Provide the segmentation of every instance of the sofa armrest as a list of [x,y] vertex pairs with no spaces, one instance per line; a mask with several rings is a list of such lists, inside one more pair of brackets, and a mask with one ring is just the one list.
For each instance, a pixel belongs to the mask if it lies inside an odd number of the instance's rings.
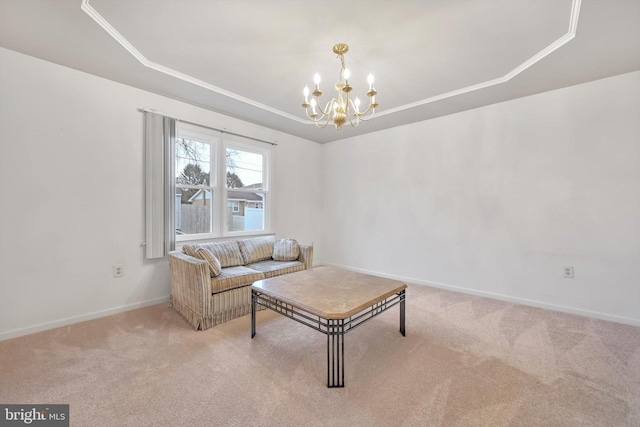
[[197,259],[178,251],[170,251],[168,257],[171,280],[170,306],[179,305],[187,309],[195,315],[202,317],[209,315],[211,310],[210,303],[212,293],[209,267],[206,261]]
[[311,269],[313,266],[313,245],[299,245],[300,253],[298,260],[305,265],[305,269]]

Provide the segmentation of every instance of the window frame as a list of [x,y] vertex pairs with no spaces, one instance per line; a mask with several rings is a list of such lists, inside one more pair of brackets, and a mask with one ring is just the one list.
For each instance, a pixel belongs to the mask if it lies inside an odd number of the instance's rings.
[[[259,193],[263,194],[263,230],[235,231],[228,231],[225,226],[222,231],[223,237],[243,236],[267,234],[274,234],[271,232],[272,204],[271,177],[272,148],[263,144],[257,144],[253,142],[247,141],[240,137],[234,136],[235,137],[222,138],[222,154],[224,165],[224,172],[221,176],[225,177],[222,187],[222,197],[223,203],[228,200],[228,193],[229,189],[226,185],[226,155],[227,149],[235,149],[251,153],[262,155],[262,174],[263,176],[262,189],[258,190],[253,189],[233,188],[232,191],[247,193]],[[223,217],[224,224],[227,224],[226,211]]]
[[[176,139],[187,139],[210,144],[210,157],[209,186],[197,186],[177,184],[176,177],[181,171],[176,170],[171,182],[176,191],[180,188],[188,188],[207,189],[211,191],[212,208],[211,213],[211,233],[177,234],[177,229],[175,237],[177,243],[184,243],[190,241],[210,240],[240,236],[272,234],[271,227],[271,176],[272,146],[267,147],[262,144],[244,140],[244,138],[235,136],[232,137],[204,127],[188,123],[178,122],[176,128]],[[263,203],[263,226],[262,230],[238,231],[227,231],[227,197],[226,174],[227,170],[226,159],[226,153],[228,148],[255,153],[262,155],[263,165],[263,189],[258,191],[244,190],[244,192],[260,193],[264,194]],[[177,155],[177,147],[172,154]],[[242,192],[242,188],[233,190]],[[173,210],[173,216],[177,215]]]
[[177,158],[177,139],[184,139],[209,144],[209,185],[185,185],[176,183],[176,178],[183,171],[175,170],[175,175],[172,180],[174,186],[177,192],[179,188],[192,189],[199,189],[211,191],[211,231],[208,233],[186,234],[181,235],[176,233],[176,242],[195,240],[209,239],[214,238],[220,235],[219,223],[214,219],[220,214],[216,211],[219,210],[219,198],[218,194],[220,190],[218,174],[215,173],[219,163],[220,137],[217,133],[204,128],[189,124],[178,122],[176,128],[176,149],[174,154]]

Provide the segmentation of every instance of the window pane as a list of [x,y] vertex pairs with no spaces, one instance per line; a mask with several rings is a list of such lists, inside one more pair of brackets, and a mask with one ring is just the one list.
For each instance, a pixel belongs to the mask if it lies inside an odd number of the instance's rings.
[[263,175],[263,155],[251,152],[231,148],[227,148],[226,153],[226,165],[227,169],[226,176],[227,188],[240,188],[263,189],[264,182]]
[[176,235],[190,234],[207,233],[212,233],[212,217],[213,207],[211,190],[176,188]]
[[181,138],[176,138],[176,184],[195,185],[209,185],[210,181],[210,167],[211,163],[210,152],[210,144]]
[[253,231],[264,230],[264,213],[265,199],[264,194],[229,190],[227,196],[227,231]]

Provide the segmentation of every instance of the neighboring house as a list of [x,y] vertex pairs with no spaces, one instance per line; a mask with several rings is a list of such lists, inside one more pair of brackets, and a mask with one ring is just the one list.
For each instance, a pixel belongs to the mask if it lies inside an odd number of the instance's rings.
[[205,206],[211,204],[211,192],[208,190],[198,190],[195,194],[188,199],[188,203],[193,205],[200,206]]
[[[245,216],[245,209],[263,209],[264,207],[263,197],[259,194],[255,193],[250,193],[243,191],[239,191],[229,190],[227,193],[227,206],[230,212],[235,216]],[[192,197],[188,199],[189,203],[195,206],[205,206],[211,203],[211,194],[210,190],[198,190]]]
[[[242,231],[259,230],[264,227],[264,200],[262,194],[243,191],[227,190],[227,231]],[[211,208],[206,206],[211,206],[211,191],[207,189],[200,189],[184,203],[178,205],[181,211],[180,226],[176,222],[177,233],[189,234],[210,232],[210,222]],[[251,186],[259,191],[262,187],[262,183]],[[251,187],[242,187],[246,189]]]

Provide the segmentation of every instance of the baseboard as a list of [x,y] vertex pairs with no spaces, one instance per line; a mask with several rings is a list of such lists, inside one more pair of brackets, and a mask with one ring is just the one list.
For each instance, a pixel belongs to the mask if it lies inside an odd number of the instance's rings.
[[159,298],[113,308],[90,313],[42,323],[24,328],[15,329],[5,332],[0,332],[0,341],[43,331],[81,322],[108,316],[136,309],[158,304],[169,301],[169,296]]
[[325,263],[323,265],[330,265],[352,271],[402,281],[408,283],[438,288],[469,294],[510,302],[524,305],[593,318],[640,327],[640,320],[631,318],[569,307],[515,297],[468,288],[461,287],[435,282],[429,282],[424,280],[401,276],[388,274],[374,271],[335,264]]

